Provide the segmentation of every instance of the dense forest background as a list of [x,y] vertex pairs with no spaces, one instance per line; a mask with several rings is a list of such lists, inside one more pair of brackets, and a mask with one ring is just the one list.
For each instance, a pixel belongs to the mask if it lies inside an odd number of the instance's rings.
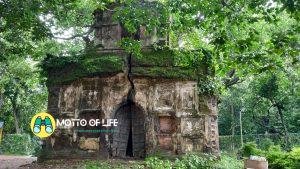
[[[290,133],[296,133],[299,139],[300,123],[300,73],[299,64],[300,34],[299,14],[300,5],[299,1],[285,0],[158,0],[149,5],[137,0],[120,0],[121,6],[116,9],[115,19],[121,22],[130,33],[134,34],[142,24],[150,32],[155,29],[160,36],[169,36],[168,43],[163,45],[157,44],[156,48],[169,48],[179,51],[203,51],[186,55],[178,55],[178,64],[183,65],[197,69],[204,57],[210,70],[205,79],[199,77],[199,94],[215,94],[219,100],[219,129],[220,135],[239,136],[243,135],[274,134],[279,137],[283,146],[288,147],[291,141]],[[4,121],[4,133],[30,133],[29,123],[31,118],[35,113],[46,110],[47,98],[46,80],[42,73],[41,62],[48,54],[64,57],[74,58],[90,47],[93,39],[93,12],[97,9],[106,9],[114,0],[21,0],[0,0],[0,121]],[[133,38],[127,38],[120,43],[126,44],[124,48],[131,52],[139,53],[141,46],[138,40]],[[205,52],[210,54],[204,56]]]

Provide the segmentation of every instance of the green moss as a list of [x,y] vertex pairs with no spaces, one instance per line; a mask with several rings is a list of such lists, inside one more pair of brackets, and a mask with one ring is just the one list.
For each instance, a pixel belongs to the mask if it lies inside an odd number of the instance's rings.
[[118,56],[101,56],[103,57],[89,58],[83,60],[81,64],[83,69],[86,69],[87,73],[106,73],[119,72],[123,70],[123,59]]
[[[48,79],[48,84],[57,84],[66,83],[84,77],[88,77],[108,75],[112,75],[123,71],[126,66],[124,64],[125,58],[128,54],[124,53],[114,54],[115,53],[107,54],[100,54],[94,51],[89,52],[81,55],[70,57],[63,57],[49,56],[43,61],[42,66],[44,74]],[[196,70],[190,67],[183,66],[187,64],[179,64],[176,62],[180,62],[180,58],[182,58],[183,52],[180,52],[180,57],[177,51],[166,49],[143,51],[141,56],[133,56],[132,61],[132,71],[133,75],[138,76],[143,76],[165,78],[172,78],[193,80],[197,80],[196,74]]]
[[81,56],[76,59],[70,60],[70,58],[64,57],[58,58],[60,57],[55,57],[50,60],[45,61],[43,65],[42,64],[45,75],[48,77],[48,84],[58,84],[76,80],[83,77],[88,77],[96,75],[102,75],[113,74],[117,73],[122,72],[124,65],[123,59],[121,57],[112,55],[107,55],[105,56],[97,57],[93,57]]
[[175,52],[171,50],[154,50],[150,51],[142,52],[142,56],[138,57],[134,57],[133,62],[134,65],[145,66],[174,66],[176,65],[175,60]]
[[178,67],[133,67],[132,70],[132,74],[138,76],[144,76],[155,77],[168,78],[187,79],[191,80],[195,80],[196,78],[194,71],[191,69],[186,69]]

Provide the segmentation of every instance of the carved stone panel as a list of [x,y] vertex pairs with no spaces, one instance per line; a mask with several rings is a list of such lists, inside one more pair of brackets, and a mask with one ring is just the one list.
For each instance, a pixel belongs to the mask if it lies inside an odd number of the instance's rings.
[[174,110],[174,93],[175,93],[174,89],[174,85],[172,84],[160,84],[162,85],[157,85],[155,89],[154,104],[154,110],[159,112],[168,111]]

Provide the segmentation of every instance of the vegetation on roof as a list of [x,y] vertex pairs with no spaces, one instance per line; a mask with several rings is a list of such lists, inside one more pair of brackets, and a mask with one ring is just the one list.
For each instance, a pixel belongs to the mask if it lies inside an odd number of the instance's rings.
[[[118,54],[101,54],[94,52],[91,52],[76,56],[59,57],[50,55],[43,61],[41,66],[44,72],[44,74],[48,79],[48,84],[58,84],[73,81],[80,78],[85,77],[99,76],[110,75],[122,72],[125,68],[125,58],[128,54],[124,53]],[[133,75],[140,76],[154,77],[173,78],[192,80],[197,80],[197,70],[184,64],[181,58],[187,58],[194,59],[197,57],[201,57],[198,52],[180,52],[172,50],[166,49],[160,49],[156,50],[144,51],[138,56],[133,56],[132,63],[132,71]],[[203,65],[199,65],[198,67],[203,67]]]
[[123,58],[115,55],[104,55],[100,57],[99,56],[93,57],[89,57],[85,55],[81,56],[73,57],[62,57],[50,56],[46,58],[42,64],[43,72],[48,78],[48,84],[52,84],[68,82],[84,77],[88,77],[98,75],[105,75],[118,73],[123,71],[124,63]]

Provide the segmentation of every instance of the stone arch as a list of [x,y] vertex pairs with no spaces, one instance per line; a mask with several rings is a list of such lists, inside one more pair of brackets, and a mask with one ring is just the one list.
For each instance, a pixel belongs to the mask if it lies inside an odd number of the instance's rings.
[[146,136],[145,123],[145,116],[144,111],[140,106],[133,102],[125,102],[120,104],[120,107],[116,111],[113,117],[118,120],[118,125],[112,129],[114,130],[112,137],[112,156],[119,157],[132,157],[141,158],[145,157],[145,141]]

